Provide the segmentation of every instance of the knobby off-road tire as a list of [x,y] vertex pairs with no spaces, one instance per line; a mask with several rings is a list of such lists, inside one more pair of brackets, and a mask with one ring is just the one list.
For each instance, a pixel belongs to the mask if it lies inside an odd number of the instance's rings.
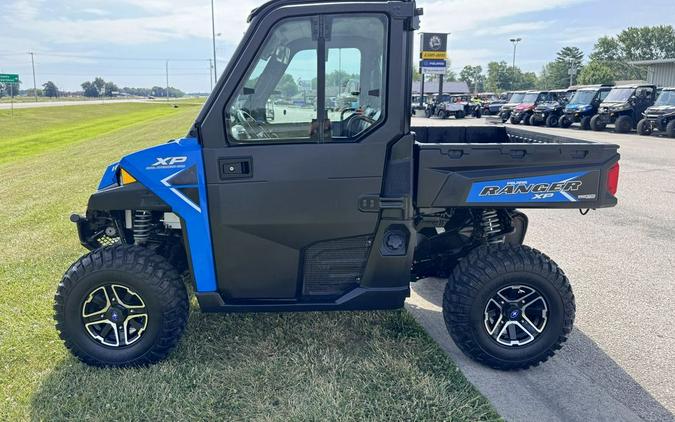
[[[563,271],[548,257],[540,252],[527,246],[493,245],[478,248],[458,264],[450,276],[443,299],[443,314],[448,331],[459,348],[472,359],[496,369],[505,370],[523,369],[540,364],[550,358],[566,340],[572,329],[575,316],[575,305],[574,296],[569,282]],[[546,304],[548,315],[540,332],[530,342],[523,345],[504,345],[492,336],[488,329],[488,307],[494,307],[492,299],[512,286],[517,286],[518,291],[534,291],[541,295]],[[522,296],[527,302],[535,296]],[[515,306],[508,302],[504,305],[502,301],[502,307]],[[507,308],[507,314],[518,312]],[[533,317],[529,315],[527,321],[531,321]],[[528,311],[522,311],[520,318]],[[511,323],[505,318],[506,325]]]
[[615,131],[618,133],[629,133],[631,130],[633,126],[633,121],[631,117],[627,116],[620,116],[616,119],[615,126]]
[[648,126],[648,121],[645,119],[643,119],[638,122],[637,129],[637,131],[638,135],[643,136],[647,136],[651,135],[651,128],[652,127]]
[[600,121],[600,116],[596,115],[591,118],[590,124],[590,128],[594,131],[604,131],[606,127],[606,124]]
[[587,116],[585,116],[581,118],[580,123],[580,128],[583,130],[590,130],[591,128],[591,117]]
[[[177,344],[185,328],[188,319],[189,305],[185,286],[178,274],[166,259],[143,247],[124,245],[116,245],[95,250],[75,262],[65,274],[57,290],[54,307],[56,326],[65,345],[77,358],[90,365],[124,367],[151,364],[163,360]],[[118,333],[111,337],[109,328],[105,336],[103,329],[96,333],[97,325],[86,327],[85,322],[99,317],[108,321],[113,328],[116,324],[124,336]],[[131,320],[126,317],[134,312],[144,313],[147,319],[138,319],[135,331],[137,341],[130,342],[127,333],[133,333]],[[116,338],[117,344],[104,344],[105,338]],[[98,307],[109,311],[94,311],[89,316],[89,309]],[[145,322],[143,330],[137,327]]]
[[554,127],[558,126],[559,119],[555,116],[553,115],[549,115],[551,116],[548,116],[545,122],[545,125],[548,127]]
[[667,136],[671,138],[675,138],[675,120],[672,120],[667,124],[666,128],[666,132]]
[[569,119],[564,115],[562,116],[561,116],[558,123],[559,127],[564,128],[568,128],[572,125],[572,121]]

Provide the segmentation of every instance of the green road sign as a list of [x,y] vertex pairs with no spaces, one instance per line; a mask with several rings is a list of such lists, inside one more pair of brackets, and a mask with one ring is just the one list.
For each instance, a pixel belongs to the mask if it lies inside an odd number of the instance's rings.
[[17,74],[0,74],[0,83],[18,83],[19,81],[19,75]]

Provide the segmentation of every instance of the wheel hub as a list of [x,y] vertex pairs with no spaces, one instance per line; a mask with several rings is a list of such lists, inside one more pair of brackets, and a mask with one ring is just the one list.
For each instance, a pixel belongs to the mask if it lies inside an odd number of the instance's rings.
[[524,285],[511,285],[500,290],[489,299],[484,312],[484,326],[488,335],[495,341],[504,346],[514,347],[527,345],[535,340],[545,330],[548,320],[548,305],[542,294],[535,289]]
[[117,284],[109,284],[93,289],[83,303],[81,317],[85,330],[93,340],[110,347],[124,347],[129,346],[139,340],[147,328],[148,320],[148,315],[145,303],[139,295],[131,289],[125,286]]

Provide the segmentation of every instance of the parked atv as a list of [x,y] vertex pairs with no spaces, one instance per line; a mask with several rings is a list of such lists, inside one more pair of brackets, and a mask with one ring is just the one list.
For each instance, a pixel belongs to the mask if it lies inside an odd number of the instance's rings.
[[500,109],[499,116],[502,122],[502,123],[506,123],[510,118],[513,112],[517,106],[521,104],[524,97],[527,91],[518,91],[512,93],[507,103],[503,104]]
[[521,104],[516,106],[509,119],[512,124],[516,125],[522,122],[526,125],[530,125],[531,121],[530,119],[534,113],[534,110],[538,105],[551,99],[549,91],[528,91],[523,98]]
[[571,98],[575,93],[577,89],[568,89],[566,90],[556,90],[550,91],[549,96],[546,101],[543,102],[536,106],[532,115],[530,118],[530,125],[535,126],[544,124],[548,127],[557,127],[560,117],[563,115],[565,107]]
[[627,133],[636,128],[637,124],[642,117],[645,110],[654,104],[657,90],[656,86],[648,84],[644,85],[626,85],[614,87],[599,107],[599,112],[591,118],[590,125],[592,130],[597,131],[603,131],[608,124],[614,124],[616,133]]
[[648,108],[644,114],[644,118],[638,122],[637,131],[639,135],[647,136],[656,130],[665,133],[668,137],[675,138],[675,86],[668,88],[663,88],[658,98],[653,106]]
[[[529,218],[516,208],[561,209],[598,209],[616,206],[620,158],[617,145],[588,142],[503,126],[449,127],[411,127],[412,55],[421,12],[411,0],[353,1],[275,0],[256,9],[249,18],[250,25],[239,47],[185,137],[129,154],[107,167],[84,215],[71,215],[81,243],[90,251],[67,269],[55,294],[55,323],[66,348],[88,365],[120,367],[151,364],[165,359],[184,333],[192,302],[204,312],[286,312],[384,310],[403,308],[411,283],[429,277],[448,277],[442,308],[446,328],[461,351],[482,364],[509,371],[538,365],[553,356],[572,332],[576,306],[569,278],[550,257],[524,244]],[[308,51],[317,56],[316,112],[309,107],[296,114],[277,113],[273,122],[266,121],[265,105],[284,75],[306,75]],[[355,110],[329,110],[326,62],[332,48],[361,50]],[[185,281],[191,282],[196,300],[190,300]],[[580,223],[575,229],[582,244],[585,233]],[[226,354],[212,360],[227,361]]]
[[593,85],[589,86],[580,87],[566,106],[564,113],[560,118],[558,125],[562,128],[568,128],[574,123],[580,123],[581,130],[591,130],[590,122],[592,117],[597,114],[599,106],[604,100],[612,89],[612,85]]

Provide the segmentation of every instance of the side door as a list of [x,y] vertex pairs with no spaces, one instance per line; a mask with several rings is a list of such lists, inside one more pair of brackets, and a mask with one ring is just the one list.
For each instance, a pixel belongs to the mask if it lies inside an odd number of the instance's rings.
[[220,91],[200,129],[206,172],[210,222],[219,291],[226,301],[268,301],[296,299],[309,296],[338,296],[359,285],[378,225],[380,213],[365,209],[369,198],[380,197],[388,145],[397,140],[402,129],[400,120],[388,118],[387,75],[390,62],[403,60],[403,52],[389,50],[391,20],[381,4],[365,11],[362,5],[351,13],[331,14],[336,5],[296,7],[291,17],[286,7],[268,14],[253,28],[220,84]]

